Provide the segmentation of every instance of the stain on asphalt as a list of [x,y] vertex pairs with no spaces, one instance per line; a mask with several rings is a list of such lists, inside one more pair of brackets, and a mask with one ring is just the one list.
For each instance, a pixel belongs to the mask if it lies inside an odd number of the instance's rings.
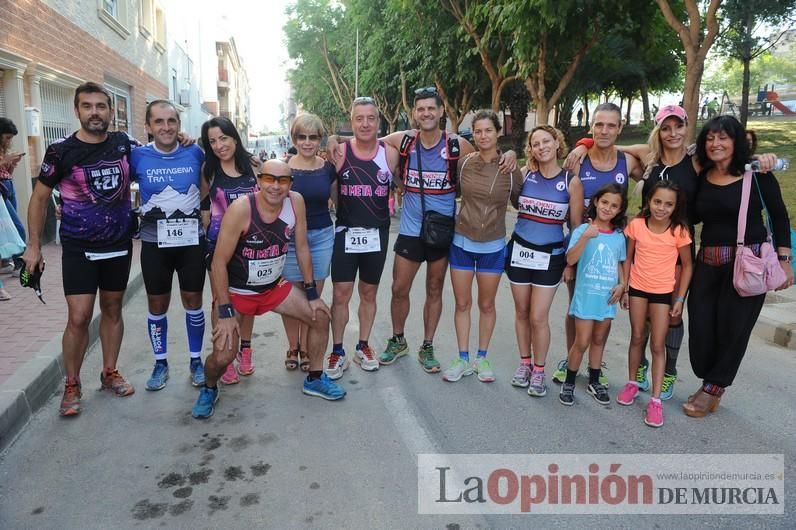
[[206,469],[204,470],[191,473],[188,477],[190,484],[193,486],[200,484],[204,484],[208,482],[210,476],[214,471],[210,469]]
[[264,463],[262,461],[254,465],[250,466],[250,470],[255,477],[263,476],[270,470],[271,466],[270,464]]
[[238,437],[233,438],[229,441],[228,446],[229,447],[236,451],[239,451],[244,449],[251,445],[251,441],[249,437],[245,434]]
[[215,457],[215,455],[211,453],[206,453],[203,457],[199,464],[200,466],[204,466],[208,465],[210,461],[212,461]]
[[311,489],[316,490],[320,488],[320,484],[316,482],[312,482],[309,487]]
[[258,436],[258,444],[265,446],[277,440],[279,438],[275,434],[271,433],[263,433]]
[[245,475],[241,467],[239,466],[230,466],[225,469],[224,474],[224,479],[227,481],[235,481],[239,479],[242,479]]
[[451,523],[446,525],[446,530],[460,530],[460,525],[456,523]]
[[299,465],[299,470],[302,471],[303,471],[307,470],[307,466],[301,465],[300,467]]
[[178,486],[182,486],[185,482],[185,477],[180,474],[172,472],[165,476],[157,485],[161,488],[168,488]]
[[220,497],[213,495],[208,497],[209,506],[210,510],[209,514],[212,515],[217,511],[221,510],[222,511],[228,509],[229,502],[231,498],[230,496],[224,496]]
[[203,448],[207,451],[212,451],[221,447],[221,440],[219,436],[214,436],[216,437],[211,437],[205,440],[205,443],[203,443]]
[[260,495],[256,493],[250,493],[243,496],[240,500],[240,506],[244,507],[248,507],[259,503]]
[[177,448],[177,453],[180,454],[186,454],[192,452],[196,445],[194,445],[187,443],[181,443]]
[[153,519],[161,517],[165,514],[168,508],[168,504],[164,503],[150,503],[149,499],[138,501],[131,511],[134,518],[138,520],[142,520]]
[[359,383],[359,381],[355,379],[352,379],[348,380],[349,385],[350,384],[355,385]]
[[34,509],[31,513],[31,515],[37,515],[43,513],[44,509],[46,509],[42,506]]
[[189,499],[185,499],[179,503],[169,506],[169,513],[173,516],[177,516],[182,514],[190,510],[194,506],[194,501]]
[[184,487],[178,489],[173,492],[173,497],[184,499],[192,495],[193,491],[193,487]]

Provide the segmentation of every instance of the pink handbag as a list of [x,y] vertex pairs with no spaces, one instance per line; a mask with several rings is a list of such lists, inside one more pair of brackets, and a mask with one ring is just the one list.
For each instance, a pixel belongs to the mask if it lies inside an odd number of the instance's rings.
[[756,256],[749,247],[744,246],[744,241],[752,178],[752,172],[748,171],[744,173],[742,188],[741,207],[739,212],[737,230],[737,247],[733,272],[733,285],[738,294],[743,297],[757,296],[780,287],[786,281],[786,276],[779,263],[776,252],[771,242],[772,238],[767,226],[768,240],[760,245],[760,257]]

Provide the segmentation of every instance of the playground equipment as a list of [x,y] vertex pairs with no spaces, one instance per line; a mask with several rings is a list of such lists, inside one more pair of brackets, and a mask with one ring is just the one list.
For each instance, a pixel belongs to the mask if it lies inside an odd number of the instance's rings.
[[761,106],[762,114],[771,116],[771,107],[775,108],[785,115],[796,115],[796,112],[793,111],[780,102],[778,93],[774,89],[773,83],[769,91],[768,84],[762,89],[758,89],[757,100],[758,104]]

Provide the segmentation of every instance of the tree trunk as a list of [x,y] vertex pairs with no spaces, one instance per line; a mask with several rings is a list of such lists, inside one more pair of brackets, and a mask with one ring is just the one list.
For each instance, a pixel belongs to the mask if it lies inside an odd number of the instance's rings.
[[641,98],[643,107],[643,120],[645,125],[651,125],[651,117],[649,99],[649,95],[646,77],[643,76],[640,90],[641,94]]
[[583,95],[584,118],[584,123],[587,128],[589,127],[590,118],[589,99],[588,95],[587,93]]
[[750,59],[744,57],[743,64],[742,93],[741,100],[740,117],[740,121],[744,128],[746,128],[748,116],[749,97],[750,79]]
[[631,121],[631,112],[633,99],[632,95],[628,96],[627,109],[625,122],[625,126],[630,125]]

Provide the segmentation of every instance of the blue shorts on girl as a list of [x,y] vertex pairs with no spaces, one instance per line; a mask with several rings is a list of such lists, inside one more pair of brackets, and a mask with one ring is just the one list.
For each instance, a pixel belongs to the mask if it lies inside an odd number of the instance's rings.
[[[599,321],[616,318],[617,304],[608,304],[611,292],[620,281],[618,269],[618,264],[626,260],[626,248],[625,237],[621,231],[616,230],[608,232],[600,232],[597,236],[589,240],[578,261],[574,295],[570,305],[569,314],[578,319]],[[589,225],[583,224],[573,231],[568,250],[574,247]]]
[[485,242],[474,241],[460,234],[455,233],[449,255],[449,263],[451,269],[490,273],[502,274],[505,266],[505,242],[504,238]]
[[[335,234],[333,225],[323,228],[308,230],[307,236],[313,267],[313,280],[318,281],[324,280],[330,275],[331,259]],[[303,280],[297,261],[294,242],[291,238],[282,277],[291,282],[302,282]]]

